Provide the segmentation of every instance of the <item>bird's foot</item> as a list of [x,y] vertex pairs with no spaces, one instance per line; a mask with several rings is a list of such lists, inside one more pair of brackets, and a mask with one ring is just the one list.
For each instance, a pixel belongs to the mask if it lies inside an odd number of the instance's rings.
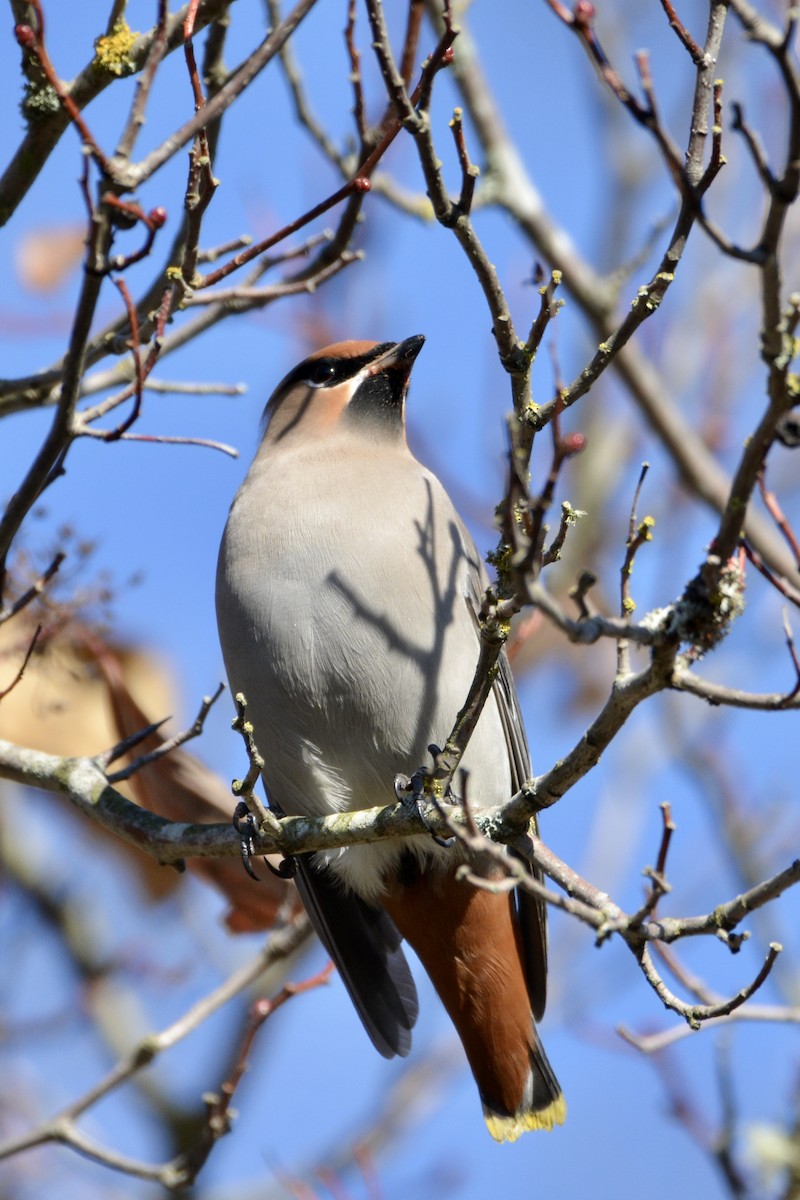
[[[244,867],[248,875],[256,881],[261,881],[252,865],[252,857],[256,854],[255,839],[258,833],[257,821],[244,801],[240,801],[237,805],[232,818],[232,824],[240,839],[240,853]],[[263,857],[263,861],[272,873],[282,879],[292,879],[296,874],[297,866],[294,856],[283,856],[278,867],[273,866],[267,857]]]
[[405,775],[399,774],[395,776],[394,783],[395,794],[402,805],[408,810],[415,813],[436,844],[441,847],[448,848],[454,844],[456,838],[452,837],[444,839],[437,834],[431,825],[425,813],[425,802],[430,801],[438,812],[442,812],[441,806],[435,796],[425,791],[425,781],[429,774],[424,767],[420,767],[410,778]]

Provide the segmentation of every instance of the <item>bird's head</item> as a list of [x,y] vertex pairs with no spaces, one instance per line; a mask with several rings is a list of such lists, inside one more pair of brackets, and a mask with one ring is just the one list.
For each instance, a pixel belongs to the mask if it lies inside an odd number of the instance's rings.
[[286,375],[274,391],[265,410],[265,444],[276,445],[297,437],[308,438],[326,437],[336,430],[360,431],[372,435],[403,440],[405,399],[414,362],[424,343],[424,336],[416,335],[397,343],[386,342],[344,341],[323,348],[311,355]]

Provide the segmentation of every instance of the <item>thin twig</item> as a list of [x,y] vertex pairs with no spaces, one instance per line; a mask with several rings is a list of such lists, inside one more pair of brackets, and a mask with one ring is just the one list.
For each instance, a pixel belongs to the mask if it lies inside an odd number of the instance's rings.
[[133,425],[140,415],[145,377],[140,351],[138,317],[130,293],[124,280],[116,277],[113,281],[123,298],[125,305],[131,330],[131,348],[135,374],[134,387],[134,402],[131,412],[128,417],[113,430],[109,431],[106,440],[111,441],[118,440]]
[[96,142],[71,94],[62,82],[55,69],[44,44],[44,22],[41,9],[40,0],[29,0],[38,18],[38,32],[30,25],[20,24],[15,27],[15,35],[20,46],[36,58],[47,81],[56,95],[60,104],[78,131],[87,150],[97,164],[104,176],[110,177],[109,160]]
[[255,742],[253,725],[247,719],[246,712],[247,704],[246,697],[241,693],[237,693],[235,700],[237,715],[232,724],[232,728],[242,736],[248,761],[248,770],[243,779],[233,781],[232,790],[234,795],[245,803],[257,822],[259,828],[274,828],[274,814],[270,813],[254,790],[263,769],[264,761],[259,752]]
[[32,1147],[55,1141],[71,1146],[83,1154],[105,1165],[140,1178],[153,1179],[172,1189],[188,1183],[186,1159],[192,1154],[192,1150],[165,1164],[149,1164],[127,1158],[91,1140],[76,1127],[76,1120],[204,1023],[215,1012],[258,980],[269,967],[293,954],[310,935],[310,925],[305,915],[299,915],[286,928],[272,935],[258,955],[238,970],[220,986],[193,1006],[178,1020],[161,1032],[148,1034],[101,1080],[58,1114],[27,1134],[0,1143],[0,1159],[5,1159]]
[[668,18],[670,26],[676,34],[697,67],[701,67],[704,62],[704,52],[702,48],[693,38],[677,15],[670,0],[661,0],[662,6]]
[[733,996],[714,1004],[707,1005],[686,1003],[672,993],[656,970],[647,946],[643,947],[639,960],[644,975],[650,985],[665,1005],[683,1018],[692,1029],[699,1029],[701,1024],[730,1014],[746,1002],[763,984],[769,975],[782,948],[778,943],[771,943],[763,965],[754,979]]
[[26,650],[23,660],[15,676],[9,684],[0,691],[0,701],[6,698],[13,689],[21,682],[30,659],[33,654],[42,631],[42,627],[40,623],[36,628]]
[[66,552],[58,551],[55,555],[46,569],[33,584],[29,587],[6,609],[0,610],[0,625],[15,616],[29,605],[44,592],[48,584],[60,568],[66,557]]
[[790,548],[800,570],[800,544],[774,493],[766,487],[765,471],[763,467],[758,474],[757,480],[760,493],[765,506]]
[[116,149],[116,156],[127,161],[132,153],[139,133],[145,122],[145,114],[152,86],[159,66],[168,48],[167,21],[169,13],[167,0],[158,0],[158,18],[140,77],[137,84],[128,120]]
[[[637,523],[637,507],[649,466],[646,461],[642,466],[631,505],[628,533],[624,558],[620,571],[620,616],[630,621],[636,606],[630,594],[630,583],[635,557],[641,546],[652,539],[653,517],[646,517],[641,523]],[[629,646],[627,639],[620,639],[617,644],[617,675],[627,674],[630,669]]]
[[[115,772],[106,775],[109,784],[113,785],[129,778],[144,767],[160,759],[188,741],[201,735],[210,709],[225,689],[225,685],[220,683],[213,694],[203,698],[200,709],[192,725],[165,742],[156,749],[136,759],[125,767]],[[112,760],[107,756],[114,753],[113,749],[97,757],[95,761],[103,767]]]

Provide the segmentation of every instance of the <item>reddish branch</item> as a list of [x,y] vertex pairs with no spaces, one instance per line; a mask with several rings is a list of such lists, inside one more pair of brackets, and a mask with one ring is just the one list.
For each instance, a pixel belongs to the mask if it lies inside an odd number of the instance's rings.
[[[361,195],[371,190],[370,176],[404,126],[402,119],[397,117],[375,147],[369,151],[359,164],[350,180],[326,199],[321,202],[271,236],[243,251],[223,266],[196,281],[193,285],[197,290],[212,286],[242,266],[258,257],[326,212],[354,194]],[[411,99],[412,105],[429,92],[432,79],[445,63],[446,54],[455,34],[449,34],[442,38],[439,44],[422,69],[420,79]]]
[[35,57],[48,83],[53,89],[61,105],[80,134],[85,146],[104,175],[109,176],[109,161],[93,137],[69,91],[63,84],[54,67],[44,44],[44,20],[39,0],[28,0],[37,16],[38,32],[31,26],[26,24],[18,24],[15,28],[15,35],[20,46]]
[[765,472],[763,466],[758,475],[758,486],[763,501],[772,518],[792,551],[799,570],[800,568],[800,544],[774,493],[766,487]]
[[148,213],[143,212],[137,204],[123,201],[111,192],[105,192],[101,199],[101,203],[109,207],[120,216],[116,220],[121,224],[120,217],[127,223],[142,223],[147,231],[147,235],[140,249],[128,255],[111,257],[107,269],[121,271],[148,256],[151,252],[156,235],[166,222],[167,218],[166,210],[160,206],[155,207]]

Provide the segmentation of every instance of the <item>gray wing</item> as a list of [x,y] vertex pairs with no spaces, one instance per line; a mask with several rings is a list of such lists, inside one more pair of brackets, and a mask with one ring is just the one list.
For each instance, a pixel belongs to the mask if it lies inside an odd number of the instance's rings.
[[[516,888],[515,901],[523,952],[523,959],[528,990],[535,1019],[541,1021],[546,1005],[547,962],[548,957],[547,908],[545,902]],[[531,776],[530,756],[515,683],[507,655],[503,649],[498,662],[498,670],[492,689],[503,727],[514,792],[518,790]],[[461,532],[469,565],[467,583],[467,603],[478,628],[478,614],[488,580],[478,553],[468,533],[462,527]],[[519,855],[514,855],[525,862],[532,876],[540,882],[543,878],[541,871]],[[533,818],[534,829],[538,832],[537,821]]]
[[351,892],[345,892],[325,869],[316,865],[312,856],[304,855],[297,858],[298,870],[295,880],[302,900],[316,932],[336,966],[367,1033],[378,1051],[386,1058],[408,1055],[411,1044],[411,1030],[419,1013],[416,988],[401,946],[401,936],[386,912],[367,903]]
[[[515,893],[517,914],[522,942],[526,978],[533,1014],[537,1021],[543,1018],[546,1002],[548,943],[547,932],[547,907],[545,902],[518,888]],[[493,687],[503,725],[512,773],[512,784],[516,792],[530,777],[531,771],[528,747],[515,684],[507,656],[503,650],[499,663],[499,669]],[[544,877],[539,869],[517,855],[526,862],[532,876],[541,882]],[[534,829],[538,834],[538,827],[534,817]]]

